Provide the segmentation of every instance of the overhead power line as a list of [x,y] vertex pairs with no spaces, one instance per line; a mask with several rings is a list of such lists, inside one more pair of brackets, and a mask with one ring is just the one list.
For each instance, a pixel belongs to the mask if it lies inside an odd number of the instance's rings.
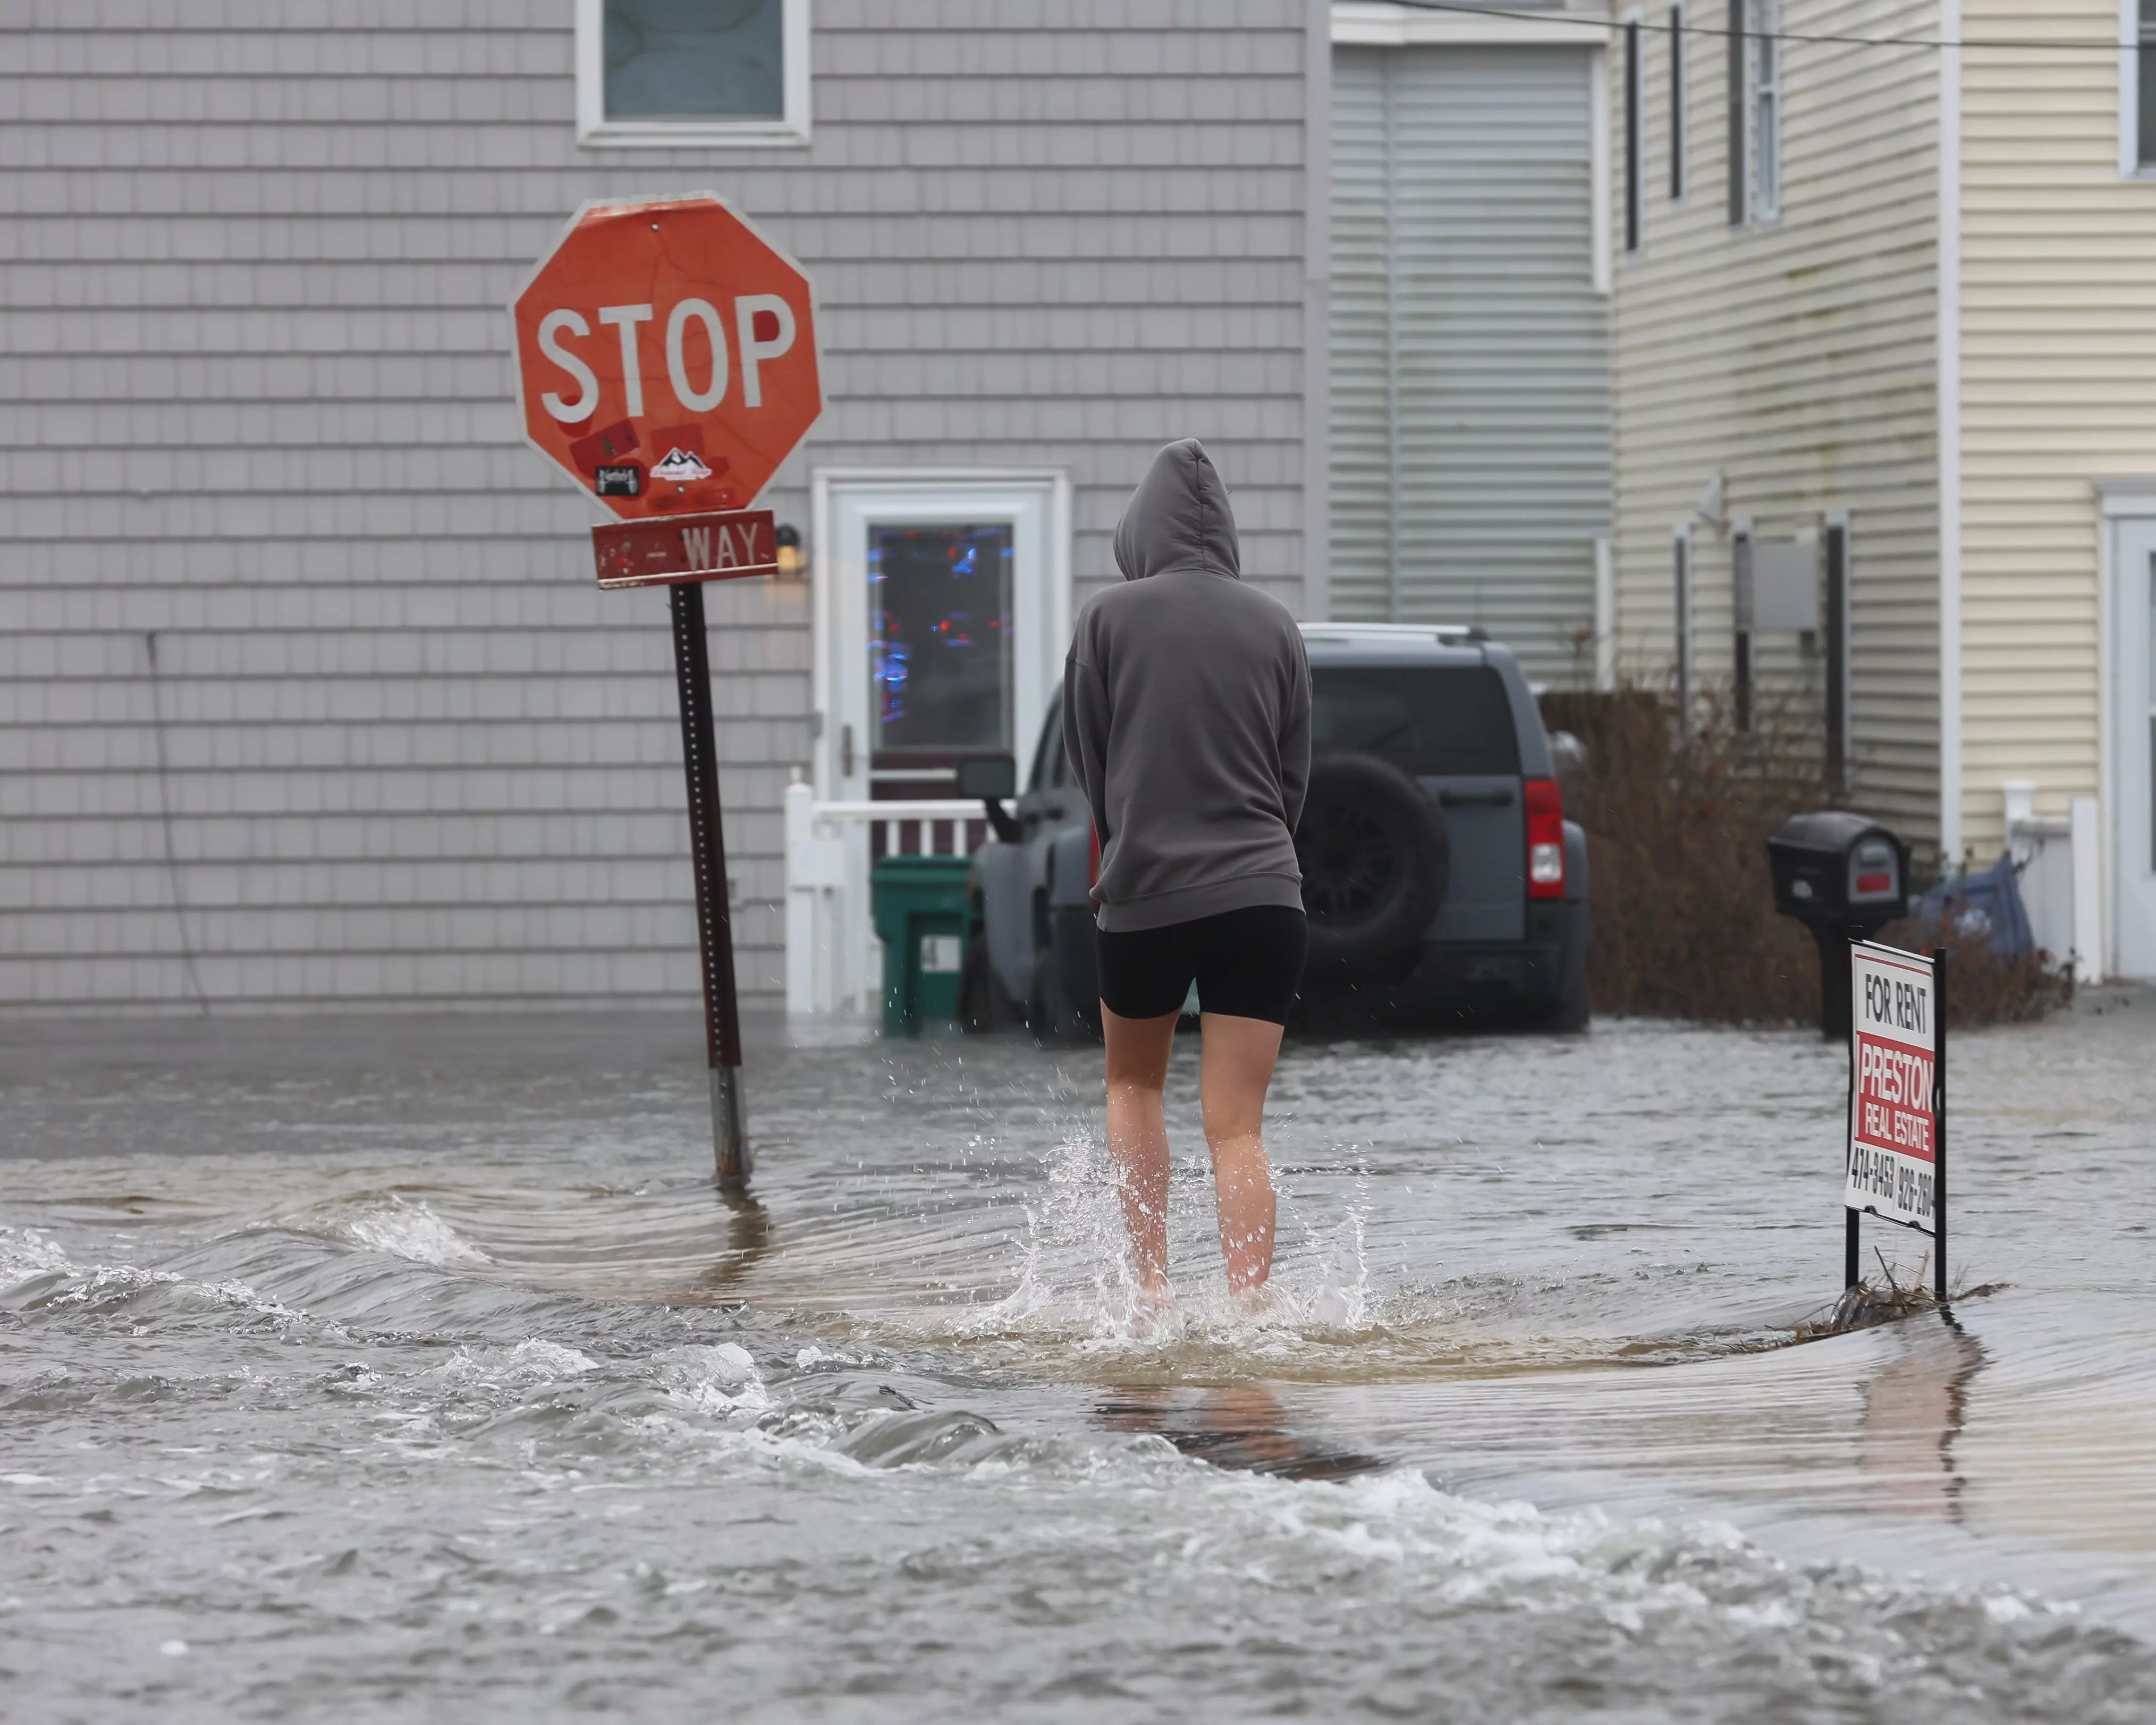
[[1391,0],[1391,3],[1412,9],[1573,26],[1600,24],[1613,31],[1634,27],[1646,32],[1722,38],[1734,36],[1782,42],[1905,49],[2004,50],[2099,54],[2114,57],[2123,50],[2119,42],[2034,38],[1965,38],[1953,39],[1909,37],[1871,37],[1830,33],[1737,31],[1687,23],[1681,26],[1583,17],[1575,13],[1518,10],[1471,3],[1471,0]]

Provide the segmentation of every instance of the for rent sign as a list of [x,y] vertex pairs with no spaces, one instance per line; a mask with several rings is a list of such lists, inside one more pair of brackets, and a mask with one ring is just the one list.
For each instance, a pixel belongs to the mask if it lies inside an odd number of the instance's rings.
[[1853,942],[1851,949],[1853,990],[1850,1118],[1845,1205],[1936,1235],[1941,1230],[1940,1115],[1942,1108],[1940,1004],[1934,959],[1867,942]]

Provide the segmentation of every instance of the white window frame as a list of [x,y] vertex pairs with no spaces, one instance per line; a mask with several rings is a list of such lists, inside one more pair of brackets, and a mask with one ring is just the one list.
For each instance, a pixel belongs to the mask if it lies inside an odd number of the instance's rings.
[[[2119,0],[2118,141],[2118,166],[2122,178],[2156,180],[2156,162],[2143,162],[2139,157],[2139,74],[2142,45],[2138,0]],[[2156,53],[2156,34],[2153,34],[2148,50]]]
[[1027,759],[1061,671],[1071,629],[1071,480],[1064,470],[938,469],[829,469],[813,473],[814,701],[819,727],[814,776],[818,797],[824,800],[867,800],[871,795],[872,727],[870,705],[865,529],[873,523],[1002,522],[1011,526],[1017,562],[1013,599],[1012,753],[1021,763]]
[[1746,188],[1747,223],[1773,223],[1781,213],[1783,167],[1781,146],[1785,69],[1779,36],[1780,0],[1747,0],[1744,95],[1748,151]]
[[1670,203],[1681,207],[1686,203],[1689,187],[1688,163],[1688,86],[1686,10],[1683,0],[1675,0],[1666,10],[1666,26],[1670,34],[1667,65],[1671,87],[1669,95]]
[[783,112],[781,117],[608,120],[604,110],[604,0],[576,0],[575,55],[578,145],[593,149],[672,147],[798,147],[811,143],[810,0],[782,0],[782,79]]

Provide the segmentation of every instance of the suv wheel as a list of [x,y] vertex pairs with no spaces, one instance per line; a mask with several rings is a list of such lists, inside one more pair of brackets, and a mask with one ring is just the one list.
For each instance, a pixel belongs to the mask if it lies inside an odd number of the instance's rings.
[[1314,974],[1376,978],[1404,973],[1419,957],[1420,937],[1438,911],[1449,882],[1450,852],[1444,823],[1433,800],[1412,778],[1373,755],[1341,755],[1316,760],[1296,838],[1309,933],[1309,968]]

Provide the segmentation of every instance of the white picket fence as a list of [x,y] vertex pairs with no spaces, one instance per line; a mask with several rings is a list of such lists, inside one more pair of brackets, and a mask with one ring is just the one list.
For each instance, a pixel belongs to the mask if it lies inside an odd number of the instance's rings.
[[873,1014],[880,1011],[882,944],[874,931],[870,871],[876,857],[887,855],[969,855],[983,842],[988,828],[980,801],[952,799],[819,803],[809,784],[795,783],[785,793],[786,937],[786,1000],[788,1014],[823,1017]]
[[2079,982],[2093,985],[2102,975],[2098,808],[2096,798],[2072,798],[2067,816],[2039,816],[2034,813],[2035,783],[2012,780],[2002,787],[2008,846],[2020,871],[2020,888],[2035,943],[2063,961],[2071,958]]

